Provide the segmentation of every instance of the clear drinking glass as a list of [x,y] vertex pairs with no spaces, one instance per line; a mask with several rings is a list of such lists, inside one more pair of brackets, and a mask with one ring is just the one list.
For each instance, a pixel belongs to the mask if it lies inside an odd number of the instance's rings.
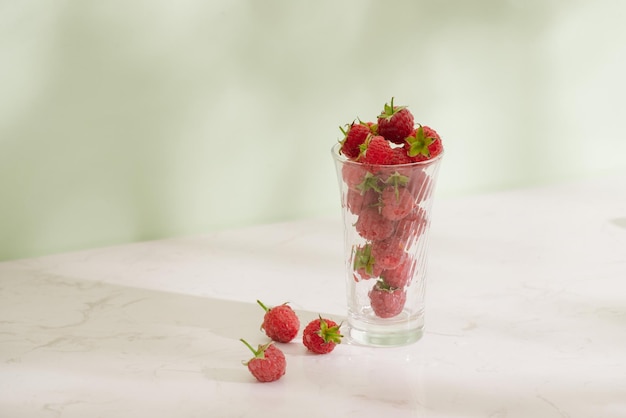
[[422,338],[424,326],[424,310],[428,240],[433,194],[443,153],[428,161],[396,165],[368,165],[348,160],[338,152],[341,145],[337,144],[332,149],[339,185],[344,226],[345,261],[348,315],[343,334],[354,343],[373,346],[395,346],[409,344]]

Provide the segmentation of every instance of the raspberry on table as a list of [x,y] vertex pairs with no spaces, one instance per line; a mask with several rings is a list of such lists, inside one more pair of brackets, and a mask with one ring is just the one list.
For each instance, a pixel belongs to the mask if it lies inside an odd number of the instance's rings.
[[248,361],[243,363],[255,378],[260,382],[271,382],[279,379],[286,373],[286,359],[283,352],[270,342],[263,345],[259,345],[256,350],[247,342],[243,339],[239,339],[253,352],[254,356]]
[[305,328],[303,334],[303,343],[308,350],[317,354],[327,354],[334,350],[335,346],[340,343],[343,337],[340,333],[340,325],[329,319],[325,319],[320,316],[319,318],[311,321]]
[[257,300],[257,303],[264,309],[265,313],[261,329],[263,329],[268,337],[274,341],[283,343],[287,343],[295,338],[299,330],[300,322],[298,317],[291,307],[285,304],[269,308],[262,303],[261,301]]

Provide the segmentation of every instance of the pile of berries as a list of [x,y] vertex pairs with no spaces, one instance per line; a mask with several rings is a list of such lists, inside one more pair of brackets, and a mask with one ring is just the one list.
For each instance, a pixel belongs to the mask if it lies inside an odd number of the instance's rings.
[[368,288],[369,305],[375,316],[382,318],[391,318],[400,314],[404,308],[407,297],[406,291],[418,265],[413,248],[418,238],[428,229],[427,203],[433,188],[433,180],[429,171],[430,163],[443,153],[441,137],[430,127],[415,123],[413,114],[405,106],[395,106],[392,98],[374,122],[355,122],[340,128],[344,136],[340,142],[339,153],[346,158],[341,167],[341,176],[345,185],[341,203],[355,219],[352,227],[360,239],[351,246],[351,264],[355,283],[376,278]]
[[340,128],[344,136],[341,142],[340,153],[350,160],[366,164],[379,165],[390,165],[405,164],[433,159],[443,152],[443,148],[440,136],[430,127],[415,123],[413,115],[406,106],[395,106],[392,98],[389,104],[385,104],[382,112],[377,116],[377,123],[357,121]]
[[[264,344],[259,344],[256,350],[247,341],[240,339],[252,352],[254,356],[244,364],[259,382],[271,382],[279,379],[286,373],[286,358],[283,352],[273,343],[289,343],[297,336],[300,326],[300,321],[294,310],[285,303],[281,305],[269,308],[257,299],[257,302],[265,311],[261,328],[272,341]],[[339,329],[341,325],[329,319],[320,317],[310,321],[303,331],[302,341],[307,350],[316,354],[327,354],[334,350],[335,346],[341,343],[342,336]]]

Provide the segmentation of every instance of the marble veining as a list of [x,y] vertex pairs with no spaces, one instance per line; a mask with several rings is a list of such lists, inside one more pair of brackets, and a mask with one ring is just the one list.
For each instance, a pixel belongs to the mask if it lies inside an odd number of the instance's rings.
[[243,337],[254,344],[267,341],[259,329],[262,313],[255,300],[276,304],[289,301],[305,323],[321,313],[341,320],[345,313],[341,221],[337,218],[303,220],[195,236],[148,242],[0,263],[0,417],[17,417],[258,417],[329,416],[356,417],[617,418],[626,416],[626,247],[624,177],[438,201],[434,207],[427,292],[426,336],[418,343],[404,347],[381,349],[342,344],[329,356],[309,355],[299,341],[280,345],[288,358],[287,375],[272,384],[257,384],[241,363],[251,355],[238,339]]

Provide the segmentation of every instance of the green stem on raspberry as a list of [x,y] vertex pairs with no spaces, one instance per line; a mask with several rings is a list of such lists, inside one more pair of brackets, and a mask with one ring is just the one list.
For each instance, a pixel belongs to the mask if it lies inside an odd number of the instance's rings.
[[317,333],[323,339],[325,343],[332,342],[340,345],[343,336],[340,332],[340,328],[341,324],[329,327],[327,321],[320,316],[320,329]]
[[363,181],[355,187],[361,192],[362,196],[366,192],[371,189],[379,193],[383,191],[378,183],[380,179],[375,175],[369,172],[367,172],[363,179]]
[[408,184],[408,180],[409,180],[408,176],[401,175],[397,170],[395,173],[388,177],[385,183],[393,186],[395,194],[396,201],[399,201],[399,188],[404,187]]
[[[272,344],[271,340],[269,343],[263,345],[259,345],[257,350],[254,349],[247,341],[242,338],[239,340],[244,343],[251,351],[254,355],[255,358],[265,358],[264,356],[265,350]],[[246,364],[248,363],[243,363]]]
[[363,268],[367,274],[372,274],[375,261],[374,257],[371,254],[371,245],[369,243],[362,247],[357,247],[355,250],[354,261],[353,266],[354,270],[358,270]]
[[239,340],[244,343],[252,352],[256,357],[257,352],[247,341],[242,338]]
[[257,302],[266,312],[269,311],[269,308],[264,305],[260,300],[257,300]]

